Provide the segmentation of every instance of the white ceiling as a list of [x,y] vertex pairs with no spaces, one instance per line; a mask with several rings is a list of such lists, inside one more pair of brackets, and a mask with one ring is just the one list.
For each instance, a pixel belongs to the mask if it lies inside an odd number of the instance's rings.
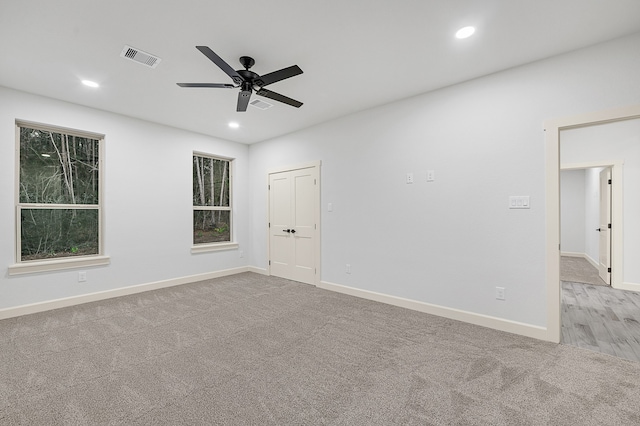
[[[298,0],[163,0],[38,0],[0,0],[0,85],[243,143],[254,143],[305,128],[334,118],[586,46],[640,31],[640,0]],[[252,70],[262,75],[297,63],[305,74],[270,85],[269,89],[304,102],[300,109],[252,95],[275,106],[265,111],[250,106],[245,114],[235,112],[237,89],[191,89],[177,87],[176,82],[202,82],[231,83],[231,79],[196,49],[195,45],[207,45],[236,69],[241,69],[238,58],[245,54],[257,60]],[[119,57],[125,44],[161,57],[162,61],[155,70]],[[477,27],[476,35],[463,41],[453,38],[456,30],[469,24]],[[98,90],[80,85],[80,79],[90,79],[102,84]],[[240,129],[229,129],[228,121],[239,121]]]

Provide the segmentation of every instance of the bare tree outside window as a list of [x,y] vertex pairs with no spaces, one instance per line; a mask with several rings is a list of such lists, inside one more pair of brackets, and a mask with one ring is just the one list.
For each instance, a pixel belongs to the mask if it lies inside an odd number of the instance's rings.
[[100,254],[99,218],[100,213],[99,192],[99,140],[64,132],[57,132],[50,129],[19,125],[19,192],[18,196],[19,228],[18,232],[20,261],[28,261]]
[[230,176],[230,169],[231,161],[224,159],[199,155],[193,155],[193,244],[207,244],[225,242],[230,242],[232,237],[231,230]]

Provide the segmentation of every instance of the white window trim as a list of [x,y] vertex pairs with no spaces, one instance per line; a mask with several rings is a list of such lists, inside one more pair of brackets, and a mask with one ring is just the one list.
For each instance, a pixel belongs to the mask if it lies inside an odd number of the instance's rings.
[[[196,156],[221,160],[228,161],[229,165],[228,169],[229,177],[229,206],[192,206],[192,211],[201,210],[226,211],[230,211],[230,221],[231,241],[214,243],[193,244],[193,235],[192,239],[191,254],[196,254],[210,252],[238,249],[240,244],[235,241],[235,226],[233,205],[234,199],[233,188],[234,182],[235,162],[234,158],[210,154],[199,151],[193,151],[192,156]],[[192,224],[191,228],[193,233],[193,213],[191,217]],[[193,196],[193,187],[192,189],[192,198]]]
[[240,244],[236,242],[221,242],[217,243],[203,244],[193,245],[191,249],[191,253],[194,254],[209,252],[229,250],[238,249]]
[[[104,169],[105,135],[97,133],[17,119],[15,123],[16,139],[15,174],[14,185],[15,226],[16,234],[14,239],[15,247],[15,263],[7,268],[9,276],[56,271],[106,265],[110,264],[110,257],[104,254],[104,205],[103,201],[104,193]],[[20,203],[19,194],[20,170],[20,127],[35,128],[41,130],[94,139],[99,140],[98,155],[99,172],[98,179],[98,205],[64,205],[40,203],[28,204]],[[22,261],[21,257],[20,224],[20,208],[41,208],[54,209],[58,208],[73,209],[98,209],[98,254],[87,256],[77,256],[51,259]]]
[[84,256],[70,257],[59,259],[39,261],[27,261],[8,266],[9,276],[65,270],[77,268],[82,268],[107,265],[110,264],[110,256],[95,255],[93,256]]

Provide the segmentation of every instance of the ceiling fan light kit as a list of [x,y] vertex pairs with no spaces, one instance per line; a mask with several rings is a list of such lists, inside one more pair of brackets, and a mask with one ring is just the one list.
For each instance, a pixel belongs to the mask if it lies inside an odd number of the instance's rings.
[[207,46],[196,46],[196,48],[206,56],[232,79],[235,84],[213,83],[177,83],[177,86],[191,88],[240,88],[237,103],[237,112],[246,112],[251,96],[254,91],[258,95],[298,108],[303,105],[303,103],[288,97],[264,88],[266,86],[303,73],[299,66],[295,65],[276,71],[261,76],[249,69],[256,63],[253,58],[246,56],[239,57],[239,60],[244,69],[239,70],[235,70]]

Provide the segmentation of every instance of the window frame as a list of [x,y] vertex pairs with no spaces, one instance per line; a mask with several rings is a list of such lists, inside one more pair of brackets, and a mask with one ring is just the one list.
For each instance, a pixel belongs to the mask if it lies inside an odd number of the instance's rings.
[[[237,249],[239,246],[235,239],[234,214],[233,200],[234,200],[233,192],[234,184],[235,158],[212,154],[199,151],[193,151],[191,157],[191,176],[193,176],[193,160],[195,156],[207,159],[212,159],[226,161],[228,162],[228,172],[229,206],[196,206],[193,202],[194,187],[193,186],[193,179],[191,179],[192,183],[191,192],[192,207],[191,216],[191,253],[193,254],[225,250]],[[229,215],[230,241],[205,243],[195,244],[193,240],[194,220],[194,211],[229,211]]]
[[[104,169],[105,135],[93,132],[22,120],[15,120],[15,127],[16,137],[14,190],[15,224],[15,263],[8,268],[9,275],[15,275],[80,268],[110,264],[110,258],[104,254]],[[72,204],[26,203],[20,201],[20,129],[25,127],[45,131],[98,140],[98,204]],[[22,260],[21,221],[21,213],[22,209],[57,210],[98,210],[98,254],[71,256],[49,259]]]

